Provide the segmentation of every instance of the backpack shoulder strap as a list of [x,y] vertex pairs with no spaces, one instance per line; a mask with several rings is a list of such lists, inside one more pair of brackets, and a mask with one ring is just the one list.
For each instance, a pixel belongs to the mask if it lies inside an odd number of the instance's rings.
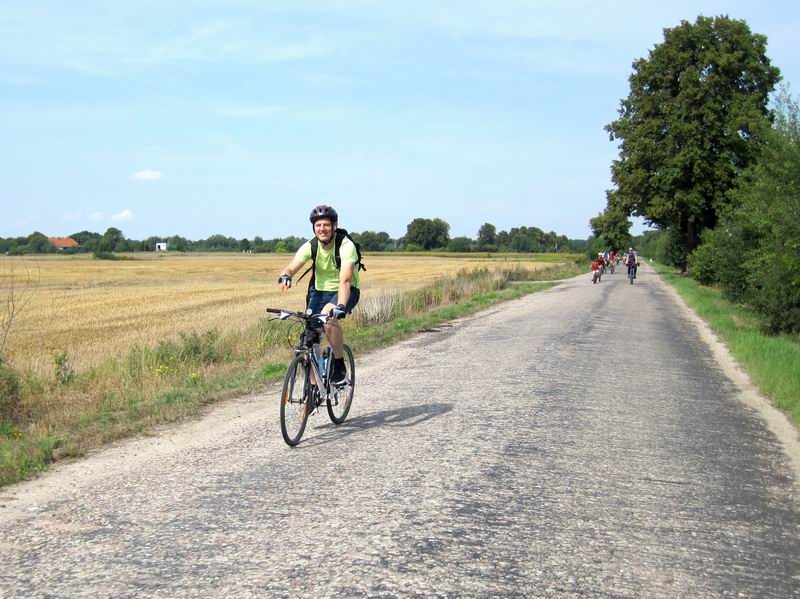
[[366,271],[366,268],[363,263],[362,258],[361,247],[359,243],[351,236],[347,230],[339,228],[337,230],[335,244],[335,261],[337,269],[341,269],[341,261],[340,250],[342,242],[346,238],[351,241],[356,249],[357,259],[357,269]]
[[337,229],[335,239],[335,263],[337,270],[341,270],[341,260],[340,251],[342,243],[345,238],[352,239],[347,231],[343,229]]
[[310,240],[311,250],[311,258],[312,262],[310,267],[298,278],[298,282],[304,278],[310,271],[312,274],[310,281],[310,287],[314,285],[315,280],[315,276],[314,269],[318,246],[318,240],[315,236],[314,238]]

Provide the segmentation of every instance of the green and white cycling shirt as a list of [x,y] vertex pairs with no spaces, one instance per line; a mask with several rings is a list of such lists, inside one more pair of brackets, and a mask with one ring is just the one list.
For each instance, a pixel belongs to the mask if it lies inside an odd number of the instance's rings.
[[[315,273],[315,288],[320,291],[338,291],[340,271],[336,268],[335,259],[335,248],[333,243],[328,251],[319,242],[317,252]],[[357,264],[358,260],[355,244],[345,237],[340,245],[340,256],[342,265],[349,263]],[[295,259],[304,263],[312,258],[310,239],[300,247],[295,255]],[[353,272],[351,287],[359,288],[361,283],[357,265]]]

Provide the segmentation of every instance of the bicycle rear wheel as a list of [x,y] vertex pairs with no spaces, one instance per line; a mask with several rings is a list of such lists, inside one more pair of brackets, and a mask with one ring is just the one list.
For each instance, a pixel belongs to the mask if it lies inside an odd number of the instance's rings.
[[310,381],[310,368],[303,354],[297,354],[292,361],[285,376],[281,393],[280,416],[281,430],[284,441],[291,446],[297,445],[302,437],[309,415],[312,410],[311,404],[313,388]]
[[354,393],[355,383],[355,368],[353,354],[351,349],[348,345],[344,345],[344,359],[348,374],[347,384],[333,388],[327,400],[327,408],[329,416],[332,422],[337,425],[343,423],[348,415]]

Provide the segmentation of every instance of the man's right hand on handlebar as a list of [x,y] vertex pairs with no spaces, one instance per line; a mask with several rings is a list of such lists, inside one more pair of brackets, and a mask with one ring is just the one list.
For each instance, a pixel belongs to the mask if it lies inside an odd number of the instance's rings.
[[329,311],[329,316],[335,319],[343,318],[346,314],[346,308],[344,304],[339,304]]

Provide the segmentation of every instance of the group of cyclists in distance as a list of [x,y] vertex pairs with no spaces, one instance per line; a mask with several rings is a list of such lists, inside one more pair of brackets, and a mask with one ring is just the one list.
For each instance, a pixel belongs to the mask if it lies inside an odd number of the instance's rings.
[[626,266],[628,276],[631,280],[635,279],[638,268],[641,263],[641,259],[636,251],[632,247],[624,252],[611,251],[599,252],[591,264],[591,276],[593,284],[600,282],[603,274],[608,271],[612,274],[615,272],[616,267],[621,262]]

